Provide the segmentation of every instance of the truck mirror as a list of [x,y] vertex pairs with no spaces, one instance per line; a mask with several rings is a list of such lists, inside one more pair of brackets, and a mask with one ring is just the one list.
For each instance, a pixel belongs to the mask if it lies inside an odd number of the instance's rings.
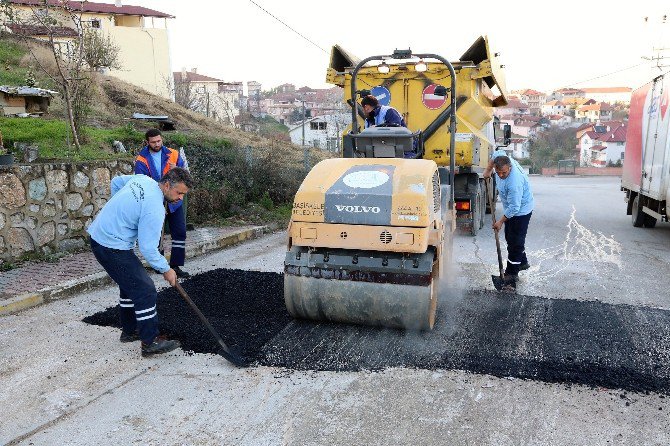
[[433,93],[436,96],[443,96],[441,97],[447,96],[448,89],[446,87],[439,85],[437,85]]
[[504,141],[504,145],[507,146],[511,143],[511,125],[509,124],[504,124],[503,129]]

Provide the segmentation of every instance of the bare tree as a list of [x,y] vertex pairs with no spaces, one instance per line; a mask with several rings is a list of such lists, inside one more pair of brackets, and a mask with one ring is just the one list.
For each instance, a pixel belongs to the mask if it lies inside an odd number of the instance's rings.
[[166,77],[164,80],[169,90],[172,94],[176,103],[187,109],[199,112],[205,105],[203,101],[203,98],[198,95],[192,82],[187,78],[176,79],[172,77]]
[[104,35],[99,31],[92,29],[84,29],[81,41],[84,60],[89,68],[95,70],[106,68],[120,69],[121,65],[119,59],[119,48],[109,35]]
[[[67,117],[76,150],[81,150],[80,126],[90,106],[91,92],[91,80],[87,71],[104,66],[118,68],[118,49],[109,38],[96,35],[96,31],[86,29],[82,16],[84,6],[84,2],[79,3],[79,10],[72,7],[73,3],[63,0],[42,0],[34,6],[27,6],[30,13],[21,15],[16,7],[8,0],[0,0],[0,12],[4,17],[6,25],[15,26],[16,34],[26,42],[36,66],[54,82],[62,94],[66,108]],[[46,66],[37,55],[32,44],[45,41],[31,38],[37,29],[46,38],[47,46],[53,58],[53,66]]]

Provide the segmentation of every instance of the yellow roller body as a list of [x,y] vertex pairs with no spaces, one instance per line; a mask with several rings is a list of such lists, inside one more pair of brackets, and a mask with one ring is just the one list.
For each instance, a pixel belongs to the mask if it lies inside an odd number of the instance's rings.
[[311,319],[415,329],[431,329],[435,321],[437,284],[441,273],[445,211],[436,164],[433,160],[379,159],[352,158],[325,160],[316,165],[304,180],[295,197],[288,232],[289,239],[285,265],[284,293],[287,310],[295,317]]

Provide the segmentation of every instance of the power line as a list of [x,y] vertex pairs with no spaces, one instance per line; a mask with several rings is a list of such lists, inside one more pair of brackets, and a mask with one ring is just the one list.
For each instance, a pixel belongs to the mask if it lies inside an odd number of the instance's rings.
[[557,89],[572,87],[578,85],[598,79],[605,77],[625,71],[638,67],[644,64],[645,63],[640,63],[621,69],[605,74],[581,81],[577,82],[574,82],[559,88],[553,90],[559,90]]
[[322,51],[328,55],[328,51],[327,51],[299,32],[294,29],[283,21],[274,15],[252,0],[250,2],[279,22],[287,28],[302,38]]

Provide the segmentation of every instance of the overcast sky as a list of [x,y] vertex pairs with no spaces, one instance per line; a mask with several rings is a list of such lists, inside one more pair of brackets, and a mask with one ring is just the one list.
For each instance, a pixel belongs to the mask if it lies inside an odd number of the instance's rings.
[[[395,49],[411,48],[414,52],[436,53],[450,60],[457,60],[479,35],[488,35],[492,47],[501,53],[501,62],[506,65],[507,89],[533,88],[547,93],[562,87],[626,86],[636,88],[661,72],[670,71],[670,0],[640,0],[624,2],[581,0],[566,0],[540,3],[527,0],[505,2],[485,0],[474,1],[420,0],[402,3],[405,7],[393,6],[397,2],[367,2],[348,0],[329,2],[305,0],[233,0],[221,1],[189,0],[123,0],[124,4],[143,6],[177,16],[168,22],[173,70],[197,67],[199,73],[228,81],[259,81],[266,90],[284,83],[326,89],[325,77],[331,46],[336,43],[361,59],[372,55],[389,54]],[[667,48],[664,70],[651,69],[650,62],[641,58],[656,56],[655,48]],[[662,25],[662,18],[666,13],[669,19]]]

